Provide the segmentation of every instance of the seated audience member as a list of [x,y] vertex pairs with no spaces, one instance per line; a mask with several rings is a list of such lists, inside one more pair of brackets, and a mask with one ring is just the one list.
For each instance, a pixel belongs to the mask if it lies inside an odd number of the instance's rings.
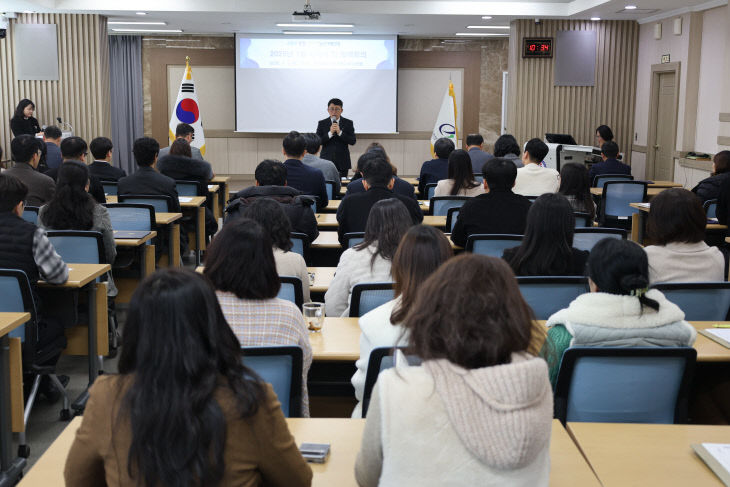
[[[309,276],[306,264],[302,255],[291,251],[292,246],[291,235],[292,231],[290,222],[281,207],[275,200],[267,198],[257,198],[242,211],[242,217],[253,220],[259,223],[272,242],[276,269],[279,276],[287,276],[298,277],[302,282],[303,302],[310,302]],[[237,220],[234,225],[241,224]]]
[[11,155],[12,159],[15,163],[13,167],[6,170],[4,174],[10,175],[18,179],[25,185],[27,192],[27,197],[23,201],[29,206],[41,206],[51,200],[55,191],[55,181],[50,177],[41,173],[37,170],[41,155],[41,151],[35,139],[32,135],[20,135],[11,140]]
[[[176,132],[175,136],[177,140],[182,139],[189,143],[187,144],[192,144],[194,135],[194,128],[190,125],[186,123],[179,123],[176,128]],[[191,145],[191,157],[202,161],[203,159],[200,149]],[[160,149],[159,154],[159,159],[167,155],[171,149],[171,146]]]
[[[89,182],[89,171],[85,165],[69,163],[61,164],[55,194],[49,203],[40,208],[38,218],[39,227],[49,230],[77,230],[101,232],[103,239],[105,263],[112,264],[117,254],[112,225],[107,208],[99,204],[88,194]],[[108,292],[109,296],[116,296],[117,292],[114,282],[110,278]]]
[[548,320],[548,347],[543,349],[549,364],[551,383],[555,384],[563,352],[569,347],[584,346],[609,346],[613,347],[630,346],[644,347],[657,345],[679,347],[691,346],[697,336],[693,326],[684,321],[684,314],[678,306],[668,301],[660,291],[653,289],[647,290],[649,283],[648,256],[638,244],[628,240],[607,238],[598,242],[590,253],[587,269],[590,291],[577,297],[568,307],[552,315]]
[[574,212],[586,213],[590,215],[590,220],[588,226],[592,225],[596,215],[596,207],[590,189],[590,182],[588,178],[588,171],[584,164],[574,163],[567,163],[562,166],[560,173],[560,182],[559,193],[567,198]]
[[600,125],[596,130],[595,136],[597,143],[597,147],[602,147],[604,143],[609,142],[614,140],[614,135],[610,127],[606,125]]
[[573,248],[575,221],[572,207],[563,195],[548,193],[542,195],[531,205],[528,213],[525,234],[520,246],[505,250],[503,256],[517,276],[583,276],[589,252]]
[[391,272],[394,283],[395,298],[360,317],[359,324],[361,329],[360,342],[360,357],[356,363],[357,370],[351,380],[358,403],[352,414],[352,418],[360,418],[364,387],[370,355],[374,348],[403,345],[407,342],[401,323],[410,311],[417,296],[418,291],[426,278],[434,272],[439,266],[453,255],[451,245],[440,230],[424,225],[418,225],[410,228],[403,237],[392,260]]
[[36,145],[37,145],[39,150],[41,150],[41,156],[36,170],[41,173],[45,174],[50,170],[46,163],[46,158],[48,150],[47,144],[43,140],[39,138],[35,138]]
[[509,134],[504,134],[497,139],[494,146],[494,157],[497,157],[507,159],[513,162],[517,168],[521,168],[524,165],[520,156],[521,152],[519,144],[513,135]]
[[483,185],[476,181],[474,178],[469,152],[459,149],[454,151],[449,155],[448,162],[448,179],[444,179],[438,182],[433,196],[477,196],[484,193]]
[[309,238],[310,242],[315,240],[319,234],[316,218],[311,206],[314,200],[310,197],[302,195],[301,191],[287,185],[287,170],[283,163],[275,160],[267,159],[258,164],[255,170],[256,185],[244,189],[235,194],[230,205],[226,209],[226,223],[236,218],[249,205],[260,198],[267,198],[275,200],[282,208],[289,219],[293,231],[306,234]]
[[602,151],[601,156],[602,162],[593,164],[589,171],[589,179],[593,185],[596,176],[606,174],[622,174],[631,175],[631,167],[618,161],[619,149],[618,145],[612,141],[608,141],[603,144],[601,150]]
[[[68,267],[56,252],[45,231],[22,219],[24,204],[28,197],[28,188],[22,181],[6,172],[0,173],[0,249],[0,269],[16,269],[24,271],[30,284],[36,306],[38,326],[38,335],[36,345],[37,356],[48,355],[51,350],[65,348],[64,323],[58,316],[58,310],[44,304],[37,292],[36,285],[40,279],[52,284],[64,284],[68,278]],[[52,403],[60,399],[60,394],[51,383],[47,376],[41,380],[40,390]],[[60,357],[60,352],[49,358],[43,365],[54,365]],[[12,144],[19,139],[25,137],[34,138],[29,135],[21,135],[12,140]],[[61,383],[68,382],[68,377],[61,377]]]
[[298,345],[303,351],[302,409],[305,416],[309,416],[307,377],[312,360],[312,354],[307,327],[301,312],[295,303],[277,297],[281,286],[272,249],[272,242],[264,229],[253,220],[242,218],[234,224],[224,227],[211,243],[206,256],[204,273],[214,286],[224,315],[242,346]]
[[516,166],[509,160],[495,157],[485,163],[483,171],[485,194],[477,196],[465,202],[460,211],[451,236],[452,241],[457,245],[464,247],[468,236],[474,234],[524,234],[527,217],[531,202],[525,197],[512,192],[517,172]]
[[[88,147],[86,142],[80,137],[73,136],[65,139],[61,142],[61,151],[63,158],[63,163],[74,163],[86,166],[86,160]],[[102,204],[107,202],[103,188],[99,179],[92,175],[89,176],[90,184],[89,194],[93,196],[97,203]],[[45,174],[51,177],[55,181],[58,177],[59,167],[48,170]]]
[[484,139],[482,135],[477,133],[478,134],[469,134],[466,139],[467,151],[470,157],[472,168],[472,174],[482,174],[482,169],[485,163],[494,156],[483,150]]
[[169,212],[179,213],[181,211],[175,181],[170,177],[160,174],[155,168],[159,151],[159,145],[155,139],[147,137],[142,137],[135,140],[133,147],[133,152],[138,168],[136,172],[119,180],[118,185],[118,195],[125,195],[129,194],[138,195],[157,195],[168,196],[170,200]]
[[410,366],[401,353],[397,352],[396,368],[381,372],[372,393],[362,440],[355,467],[355,477],[361,487],[381,485],[545,486],[549,484],[550,468],[549,449],[553,402],[545,361],[537,357],[531,342],[537,326],[509,267],[500,259],[468,254],[448,260],[423,283],[411,310],[402,323],[409,340],[409,352],[423,360],[421,366]]
[[58,127],[54,125],[50,125],[43,129],[43,140],[47,148],[46,161],[46,165],[48,169],[54,169],[59,167],[63,160],[60,148],[62,133]]
[[369,145],[364,154],[359,157],[355,174],[350,182],[347,186],[345,197],[354,193],[364,192],[365,190],[363,183],[362,174],[364,163],[370,160],[365,154],[371,153],[382,156],[392,167],[394,183],[392,191],[405,197],[416,198],[415,194],[414,185],[402,179],[397,176],[397,169],[392,163],[384,148],[378,142],[374,142]]
[[553,193],[557,192],[559,188],[560,178],[559,173],[554,169],[546,167],[542,167],[540,164],[549,152],[547,145],[539,139],[534,138],[527,142],[522,158],[525,167],[518,168],[515,184],[513,191],[524,196],[539,196],[546,193]]
[[717,153],[713,159],[713,168],[711,176],[699,182],[692,190],[703,203],[709,200],[718,199],[720,194],[722,184],[730,178],[730,151],[726,150]]
[[304,136],[306,144],[306,151],[302,159],[302,163],[306,165],[320,170],[323,174],[325,181],[331,181],[334,183],[333,188],[333,197],[340,194],[341,183],[339,171],[332,161],[320,158],[319,156],[321,149],[321,139],[314,133],[305,133]]
[[421,196],[425,198],[426,192],[426,185],[437,182],[448,177],[448,160],[449,156],[455,149],[454,142],[447,138],[443,137],[434,142],[434,151],[436,158],[423,163],[420,172],[418,188]]
[[100,181],[117,181],[121,178],[126,176],[126,172],[123,169],[112,166],[113,146],[112,142],[109,138],[103,137],[97,137],[91,141],[89,148],[94,160],[89,166],[90,175],[97,177]]
[[651,283],[666,282],[683,282],[724,281],[725,258],[717,247],[710,247],[705,242],[706,215],[699,200],[690,191],[680,188],[671,188],[661,192],[651,200],[651,210],[648,215],[647,232],[654,244],[645,248],[649,264],[649,278]]
[[353,194],[344,198],[337,210],[338,234],[340,243],[346,245],[344,234],[351,232],[364,232],[371,208],[376,202],[386,199],[396,199],[402,202],[410,214],[413,224],[419,224],[423,219],[423,215],[416,200],[393,192],[394,180],[390,164],[376,153],[367,153],[363,156],[368,158],[364,164],[364,182],[365,192]]
[[351,289],[355,284],[371,282],[391,282],[391,262],[402,236],[414,224],[405,205],[394,197],[376,202],[369,213],[365,229],[363,242],[345,250],[340,257],[335,275],[325,295],[326,312],[327,316],[349,316]]
[[201,276],[187,270],[167,269],[148,276],[133,295],[125,325],[117,374],[106,374],[95,380],[81,423],[67,457],[64,473],[66,487],[114,484],[119,486],[250,485],[261,483],[271,485],[310,486],[312,474],[289,431],[274,390],[243,364],[240,344],[228,325],[209,283]]
[[287,185],[299,190],[306,195],[318,197],[317,208],[321,209],[326,207],[329,200],[326,193],[325,179],[322,171],[313,167],[303,164],[302,159],[305,153],[306,147],[306,143],[305,139],[299,132],[291,131],[283,140],[283,144],[282,153],[288,158],[284,163],[287,170]]

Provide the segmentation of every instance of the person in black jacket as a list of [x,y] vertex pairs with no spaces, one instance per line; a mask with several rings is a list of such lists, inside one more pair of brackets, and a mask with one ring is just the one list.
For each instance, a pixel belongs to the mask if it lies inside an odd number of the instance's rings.
[[[86,165],[86,159],[88,147],[86,143],[81,137],[74,136],[64,139],[61,143],[61,154],[63,159],[63,163],[67,163],[71,162]],[[90,183],[89,192],[98,204],[103,204],[107,202],[101,181],[97,177],[90,175]],[[49,176],[55,181],[57,180],[60,167],[50,169],[44,173]]]
[[118,195],[132,194],[139,195],[162,195],[171,198],[169,212],[180,213],[181,211],[175,183],[173,179],[159,173],[155,168],[159,151],[159,144],[154,138],[142,137],[135,140],[133,147],[133,152],[138,169],[134,174],[120,179],[118,183]]
[[420,171],[418,189],[422,198],[426,199],[426,185],[448,178],[448,160],[449,156],[455,149],[455,144],[449,139],[444,137],[437,140],[434,144],[434,150],[436,158],[423,163]]
[[126,172],[123,169],[112,166],[113,145],[111,140],[106,137],[97,137],[90,142],[90,151],[94,160],[89,166],[89,170],[91,175],[97,178],[101,181],[112,181],[116,182],[121,178],[126,176]]
[[287,170],[283,163],[268,159],[261,162],[255,170],[256,185],[244,189],[235,194],[225,211],[226,215],[225,224],[241,216],[243,209],[259,198],[270,198],[278,202],[291,222],[293,231],[306,234],[312,243],[319,234],[316,218],[311,206],[315,202],[312,198],[302,195],[301,191],[287,185]]
[[351,167],[351,160],[348,146],[356,144],[356,138],[354,126],[352,121],[341,116],[343,104],[342,100],[336,98],[329,100],[327,109],[329,116],[325,119],[319,121],[316,133],[322,141],[322,149],[319,157],[334,162],[340,173],[340,177],[346,177]]
[[[394,181],[393,191],[398,194],[408,197],[415,198],[415,193],[414,186],[410,183],[398,177],[396,173],[397,169],[393,165],[383,147],[379,143],[375,142],[370,144],[366,150],[366,153],[372,152],[382,155],[391,165],[393,169]],[[362,155],[358,160],[356,173],[357,179],[354,177],[347,186],[345,196],[356,193],[365,192],[362,177],[362,173],[364,161]]]
[[340,243],[345,247],[344,234],[351,232],[364,232],[370,210],[377,201],[390,198],[396,198],[404,203],[410,214],[414,224],[420,224],[423,219],[423,215],[416,200],[393,192],[394,181],[392,167],[382,156],[375,152],[370,152],[363,155],[366,159],[363,163],[364,185],[366,192],[352,194],[344,198],[337,210],[338,234]]
[[529,199],[525,197],[512,192],[517,173],[517,168],[511,160],[503,158],[493,158],[485,163],[483,168],[484,186],[487,193],[472,198],[462,206],[451,236],[452,241],[457,245],[464,247],[468,236],[474,234],[524,234],[528,212],[531,204]]
[[19,103],[16,108],[14,115],[10,121],[11,130],[14,136],[17,136],[25,134],[34,136],[41,135],[41,128],[36,118],[33,117],[35,106],[31,100],[27,99],[23,99]]
[[726,150],[716,154],[713,159],[713,170],[711,176],[699,182],[692,190],[703,203],[710,200],[719,198],[720,193],[723,182],[730,178],[730,151]]

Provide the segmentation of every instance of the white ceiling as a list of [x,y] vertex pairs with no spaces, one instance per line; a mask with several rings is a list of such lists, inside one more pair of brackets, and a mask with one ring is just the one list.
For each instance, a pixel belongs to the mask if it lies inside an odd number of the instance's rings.
[[[543,0],[521,1],[513,0],[491,1],[461,0],[312,0],[312,7],[321,13],[320,23],[352,23],[354,34],[395,34],[412,37],[453,37],[456,32],[467,32],[467,25],[509,25],[510,20],[521,18],[562,18],[585,19],[599,17],[605,20],[640,20],[668,13],[702,9],[726,4],[727,0],[590,0]],[[267,33],[279,33],[286,28],[275,27],[275,23],[291,23],[291,12],[303,10],[304,0],[154,0],[130,0],[122,3],[118,0],[4,0],[2,8],[6,11],[97,13],[109,16],[110,20],[165,21],[167,26],[153,26],[149,28],[181,29],[186,33],[227,34],[234,32]],[[624,7],[630,4],[638,5],[639,11],[625,11]],[[493,16],[492,20],[481,20],[484,15]],[[145,16],[134,15],[138,11],[148,12]],[[490,31],[502,34],[506,31]],[[127,26],[109,26],[116,28]],[[472,29],[468,32],[480,32]]]

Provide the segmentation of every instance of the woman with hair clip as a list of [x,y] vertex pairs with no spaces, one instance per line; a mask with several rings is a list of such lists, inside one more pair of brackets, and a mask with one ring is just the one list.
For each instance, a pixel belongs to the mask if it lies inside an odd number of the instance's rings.
[[448,178],[438,182],[433,196],[447,196],[451,195],[466,196],[477,196],[484,193],[484,187],[474,179],[473,171],[470,157],[468,152],[464,150],[459,149],[454,151],[449,155],[448,162]]
[[546,362],[537,357],[533,336],[544,333],[522,296],[510,268],[500,259],[473,254],[466,254],[448,260],[425,281],[402,325],[409,338],[409,352],[422,359],[422,366],[410,366],[401,353],[396,351],[396,368],[381,372],[373,390],[354,474],[360,486],[443,485],[484,486],[548,486],[550,466],[549,450],[553,403]]
[[240,345],[224,317],[212,288],[204,277],[188,270],[169,269],[159,271],[146,278],[133,294],[123,336],[118,375],[101,375],[91,388],[83,419],[67,458],[64,475],[68,487],[103,485],[157,487],[246,485],[307,486],[311,484],[312,472],[302,457],[288,428],[273,389],[243,364]]
[[684,314],[680,308],[666,299],[662,293],[655,289],[648,290],[649,282],[649,268],[646,252],[637,244],[627,240],[606,238],[596,244],[590,254],[587,269],[590,291],[577,297],[568,307],[553,314],[547,321],[549,350],[542,350],[550,366],[551,383],[555,384],[563,352],[568,348],[576,346],[606,346],[619,347],[636,346],[640,347],[655,346],[682,347],[692,345],[696,338],[696,330],[684,320]]
[[402,237],[414,223],[405,205],[394,197],[376,202],[371,209],[367,220],[363,242],[344,251],[341,256],[333,279],[325,295],[326,316],[349,316],[351,289],[355,284],[370,282],[391,282],[391,262]]
[[584,164],[572,163],[567,163],[562,166],[560,173],[560,184],[558,192],[567,198],[574,212],[586,213],[590,215],[590,220],[588,226],[592,225],[596,215],[596,207],[590,189],[591,187],[587,169]]
[[13,116],[10,121],[10,127],[13,134],[15,136],[26,134],[34,136],[42,135],[42,131],[37,119],[33,117],[35,106],[31,100],[27,99],[22,99],[17,106]]
[[427,277],[433,273],[439,266],[453,255],[450,243],[441,231],[429,226],[418,225],[411,228],[403,237],[394,255],[391,270],[394,283],[395,298],[360,317],[359,324],[361,329],[360,342],[360,357],[356,363],[357,370],[351,379],[358,403],[352,414],[353,419],[361,417],[361,403],[370,354],[374,348],[395,346],[406,342],[401,324],[412,307],[421,286]]
[[[65,162],[59,167],[58,178],[54,196],[48,203],[39,209],[38,226],[48,230],[76,230],[101,232],[103,238],[104,252],[106,263],[112,264],[117,254],[112,225],[107,208],[97,203],[88,192],[90,184],[88,167],[82,163],[72,162]],[[108,296],[117,296],[117,289],[109,271],[109,283]]]
[[571,205],[563,195],[552,193],[546,193],[537,198],[530,208],[527,216],[526,229],[521,245],[504,251],[503,256],[517,276],[583,276],[589,252],[573,248],[575,218]]

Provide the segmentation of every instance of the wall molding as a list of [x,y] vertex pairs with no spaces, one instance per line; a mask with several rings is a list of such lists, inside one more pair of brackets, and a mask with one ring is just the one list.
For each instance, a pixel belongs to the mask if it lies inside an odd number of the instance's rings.
[[730,122],[730,113],[719,113],[719,121],[725,123]]
[[724,6],[728,4],[728,0],[711,0],[698,5],[679,8],[641,19],[636,22],[639,24],[644,24],[661,21],[670,18],[679,16],[693,12],[699,12],[715,8]]
[[719,136],[718,135],[717,140],[718,145],[725,146],[730,146],[730,136]]
[[711,172],[713,163],[712,161],[702,160],[695,160],[683,158],[679,158],[678,162],[681,167],[683,167]]
[[648,150],[647,146],[643,145],[633,144],[631,148],[632,151],[634,152],[646,154]]

